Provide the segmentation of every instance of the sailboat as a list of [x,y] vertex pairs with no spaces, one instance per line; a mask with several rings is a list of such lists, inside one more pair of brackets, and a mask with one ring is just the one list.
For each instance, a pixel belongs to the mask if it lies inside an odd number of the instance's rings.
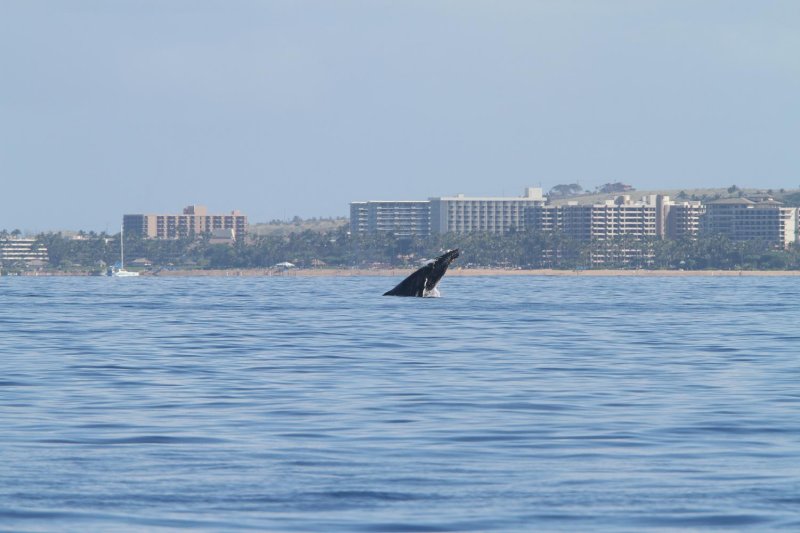
[[117,269],[111,271],[111,276],[116,277],[130,277],[139,276],[139,272],[128,271],[124,269],[124,226],[122,226],[120,234],[120,267]]

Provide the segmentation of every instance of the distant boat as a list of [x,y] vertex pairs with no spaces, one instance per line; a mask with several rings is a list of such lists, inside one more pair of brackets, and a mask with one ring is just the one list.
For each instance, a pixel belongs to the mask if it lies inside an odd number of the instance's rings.
[[128,271],[124,269],[124,226],[122,226],[120,234],[120,267],[117,269],[112,269],[110,275],[114,277],[132,277],[139,276],[139,272]]

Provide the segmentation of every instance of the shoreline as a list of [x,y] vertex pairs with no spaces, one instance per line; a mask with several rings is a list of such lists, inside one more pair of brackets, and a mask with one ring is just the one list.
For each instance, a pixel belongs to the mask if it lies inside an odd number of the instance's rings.
[[[504,276],[575,277],[760,277],[791,277],[800,276],[800,270],[793,271],[769,270],[620,270],[608,269],[586,270],[566,270],[544,269],[518,270],[494,268],[457,268],[448,270],[447,275],[453,277]],[[392,268],[372,269],[294,269],[282,271],[271,269],[229,269],[207,270],[163,270],[156,272],[141,272],[141,277],[404,277],[412,273],[414,269]],[[92,276],[88,273],[48,272],[29,272],[19,274],[25,277],[57,277]]]

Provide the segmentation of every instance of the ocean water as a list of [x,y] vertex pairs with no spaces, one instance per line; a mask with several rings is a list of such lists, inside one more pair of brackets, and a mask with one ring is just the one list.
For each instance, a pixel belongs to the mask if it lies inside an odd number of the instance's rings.
[[0,278],[0,531],[353,531],[357,532],[484,531],[800,530],[800,287],[794,278],[750,277],[734,278],[444,277],[440,299],[380,297],[398,278],[267,278]]

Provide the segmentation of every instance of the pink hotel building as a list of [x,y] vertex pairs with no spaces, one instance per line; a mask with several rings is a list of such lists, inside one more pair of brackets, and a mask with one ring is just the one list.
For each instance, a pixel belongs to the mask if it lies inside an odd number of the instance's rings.
[[236,210],[224,215],[217,214],[209,215],[206,206],[192,205],[183,209],[183,214],[127,214],[123,216],[123,226],[125,233],[130,235],[135,234],[145,238],[175,239],[188,237],[194,235],[199,236],[206,233],[212,233],[216,230],[233,230],[235,239],[239,240],[246,236],[248,227],[247,217]]

